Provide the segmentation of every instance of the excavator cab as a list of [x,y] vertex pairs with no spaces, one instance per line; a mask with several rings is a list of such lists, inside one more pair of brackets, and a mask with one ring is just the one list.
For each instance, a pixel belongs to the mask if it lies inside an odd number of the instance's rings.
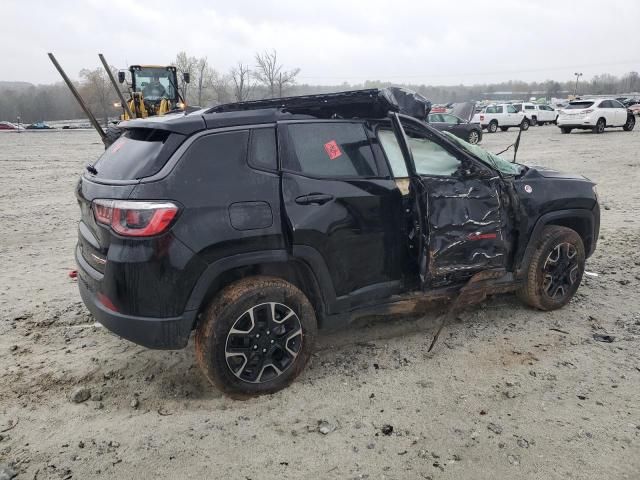
[[[177,109],[184,110],[186,106],[178,91],[177,71],[175,66],[151,66],[131,65],[129,71],[131,76],[130,93],[130,98],[127,102],[130,110],[136,118],[145,118],[149,116],[163,115]],[[125,83],[125,71],[119,71],[118,76],[119,83]],[[129,114],[125,108],[120,119],[125,120],[131,119]],[[189,75],[185,73],[183,81],[189,83]]]

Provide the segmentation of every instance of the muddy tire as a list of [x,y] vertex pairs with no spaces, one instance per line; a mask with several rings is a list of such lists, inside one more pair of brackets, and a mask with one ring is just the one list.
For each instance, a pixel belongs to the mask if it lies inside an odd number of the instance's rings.
[[315,311],[307,298],[298,288],[283,280],[274,277],[254,276],[237,281],[224,289],[214,298],[205,311],[196,331],[195,345],[197,362],[206,376],[212,383],[229,396],[240,399],[276,392],[290,385],[307,364],[312,352],[317,330]]
[[579,287],[584,272],[585,260],[585,252],[583,243],[580,236],[574,230],[559,226],[547,226],[543,230],[528,265],[523,285],[517,292],[518,297],[525,303],[535,308],[546,311],[561,308],[569,302]]
[[488,125],[487,129],[489,133],[494,133],[497,131],[498,127],[498,123],[496,120],[492,120]]
[[115,125],[108,125],[108,126],[105,132],[107,134],[103,140],[104,146],[105,144],[105,149],[109,148],[123,133],[123,129]]

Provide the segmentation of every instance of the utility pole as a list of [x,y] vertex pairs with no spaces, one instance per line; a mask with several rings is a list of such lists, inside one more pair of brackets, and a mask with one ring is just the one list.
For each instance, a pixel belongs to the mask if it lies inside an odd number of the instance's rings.
[[282,73],[279,73],[279,97],[282,98]]
[[574,74],[576,77],[576,81],[574,91],[574,97],[577,96],[577,91],[578,81],[581,75],[582,77],[583,75],[583,73],[581,73],[575,72]]

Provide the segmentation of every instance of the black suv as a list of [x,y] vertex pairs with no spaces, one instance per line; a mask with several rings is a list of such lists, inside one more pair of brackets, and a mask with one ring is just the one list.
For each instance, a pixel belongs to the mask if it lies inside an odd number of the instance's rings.
[[423,123],[431,104],[417,94],[397,89],[370,90],[229,104],[197,112],[120,123],[125,133],[81,177],[76,192],[82,213],[76,252],[80,293],[85,304],[99,322],[122,337],[150,348],[176,349],[185,347],[194,328],[197,359],[207,377],[227,394],[242,396],[274,392],[290,384],[304,367],[311,353],[318,328],[343,324],[359,315],[390,312],[401,301],[420,306],[433,300],[451,300],[473,283],[477,301],[496,292],[516,291],[527,304],[542,310],[556,309],[569,302],[581,282],[585,260],[595,249],[599,226],[599,208],[594,184],[585,178],[509,162]]

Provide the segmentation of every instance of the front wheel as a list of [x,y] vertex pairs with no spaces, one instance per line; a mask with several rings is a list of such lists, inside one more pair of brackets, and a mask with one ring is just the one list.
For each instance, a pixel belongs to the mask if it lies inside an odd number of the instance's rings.
[[574,230],[560,226],[546,226],[543,231],[529,262],[523,284],[517,292],[518,297],[525,303],[540,310],[554,310],[562,307],[568,303],[577,291],[583,276],[585,264],[585,249],[581,238]]
[[566,127],[561,127],[561,133],[564,134],[570,134],[572,130],[572,128]]
[[467,138],[468,143],[472,144],[473,145],[477,144],[479,142],[480,136],[479,132],[476,130],[471,130],[468,135],[468,140]]
[[500,130],[504,132],[508,131],[509,127],[500,127]]
[[295,286],[279,278],[256,276],[245,278],[226,287],[208,306],[196,331],[196,356],[198,364],[209,380],[221,390],[232,397],[242,398],[275,392],[289,386],[304,368],[311,355],[317,331],[315,312],[307,297]]
[[536,126],[538,124],[537,117],[533,116],[530,122],[531,126]]
[[634,129],[635,125],[635,119],[633,115],[629,115],[627,119],[627,121],[623,127],[623,130],[626,131],[631,131]]
[[522,121],[521,125],[521,129],[525,131],[529,129],[530,123],[528,119],[526,118]]

